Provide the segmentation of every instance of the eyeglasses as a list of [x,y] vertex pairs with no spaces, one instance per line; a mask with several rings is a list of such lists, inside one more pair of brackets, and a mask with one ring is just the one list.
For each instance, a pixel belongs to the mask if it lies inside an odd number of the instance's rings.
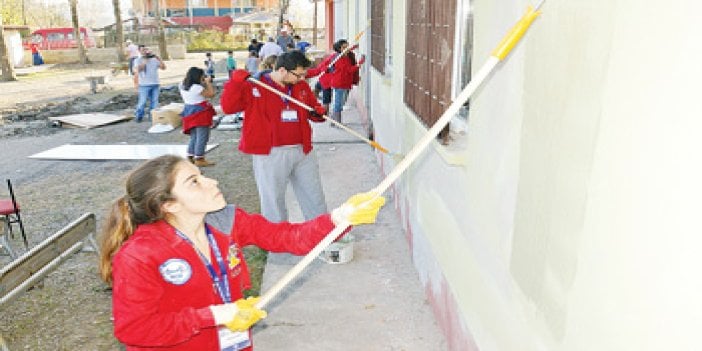
[[301,79],[305,78],[306,73],[297,73],[293,71],[287,71],[290,73],[296,77],[296,78]]

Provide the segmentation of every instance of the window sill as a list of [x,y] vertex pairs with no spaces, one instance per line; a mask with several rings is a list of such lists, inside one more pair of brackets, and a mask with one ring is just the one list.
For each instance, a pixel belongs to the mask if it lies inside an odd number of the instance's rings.
[[467,160],[465,154],[468,144],[468,134],[464,131],[455,131],[451,130],[449,134],[449,143],[445,145],[436,139],[432,144],[433,148],[442,159],[450,166],[463,166],[467,164]]
[[[453,118],[450,123],[450,131],[448,144],[444,144],[436,138],[430,144],[435,151],[444,161],[448,166],[463,166],[468,164],[467,156],[465,151],[468,146],[468,141],[467,122],[461,118]],[[429,130],[420,121],[409,108],[405,105],[406,112],[410,115],[415,124],[419,128],[425,133]]]

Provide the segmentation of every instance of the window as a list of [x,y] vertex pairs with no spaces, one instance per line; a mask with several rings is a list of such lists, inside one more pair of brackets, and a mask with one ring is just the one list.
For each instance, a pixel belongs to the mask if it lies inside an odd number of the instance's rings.
[[385,54],[386,74],[388,73],[388,69],[392,64],[392,21],[393,15],[392,11],[393,7],[392,4],[392,0],[385,0],[385,16],[388,20],[385,21]]
[[[459,12],[457,28],[458,37],[456,41],[459,48],[456,52],[456,75],[454,81],[458,82],[454,88],[453,97],[457,96],[462,91],[472,78],[471,71],[473,47],[473,13],[470,5],[470,1],[463,1],[459,3]],[[468,119],[469,109],[469,102],[466,102],[458,113],[464,119]]]
[[65,38],[63,33],[49,33],[47,36],[47,40],[52,41],[57,41],[64,40],[64,38]]
[[186,9],[171,9],[170,12],[170,16],[173,17],[186,17],[187,15]]
[[[456,20],[456,0],[408,0],[407,5],[406,41],[405,64],[404,93],[404,102],[420,119],[428,127],[433,126],[452,101],[452,86],[454,54],[454,35]],[[448,136],[448,127],[438,136],[445,140]]]
[[385,39],[386,19],[385,13],[386,5],[386,0],[371,0],[371,66],[378,70],[381,74],[385,74],[385,70],[386,38]]

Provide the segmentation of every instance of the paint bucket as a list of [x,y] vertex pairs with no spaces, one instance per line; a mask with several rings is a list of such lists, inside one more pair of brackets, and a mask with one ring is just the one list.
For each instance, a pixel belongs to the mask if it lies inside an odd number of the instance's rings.
[[342,264],[350,262],[353,258],[353,244],[354,238],[352,234],[348,234],[339,240],[330,244],[321,254],[320,258],[329,264]]

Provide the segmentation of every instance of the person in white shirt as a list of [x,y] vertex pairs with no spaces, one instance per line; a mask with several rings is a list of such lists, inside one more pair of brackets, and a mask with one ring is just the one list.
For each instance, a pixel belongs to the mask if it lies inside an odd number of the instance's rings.
[[247,71],[253,76],[257,75],[259,64],[259,59],[257,55],[256,51],[250,51],[245,66]]
[[160,57],[147,48],[142,49],[142,56],[137,59],[134,63],[134,70],[135,76],[134,80],[138,91],[138,96],[137,107],[135,113],[135,121],[140,122],[143,120],[145,113],[146,100],[150,100],[150,105],[149,114],[157,108],[160,90],[160,84],[158,70],[166,70],[166,66]]
[[267,42],[263,45],[259,53],[259,56],[261,60],[265,60],[266,57],[273,55],[277,56],[282,55],[283,51],[279,45],[275,43],[273,38],[269,37]]
[[216,164],[205,159],[204,155],[215,113],[214,109],[207,99],[215,96],[215,90],[211,81],[211,77],[207,76],[202,68],[195,67],[191,67],[188,71],[184,80],[179,86],[180,93],[185,105],[182,114],[183,134],[190,134],[190,140],[187,151],[188,159],[198,167],[207,167]]
[[133,75],[133,70],[134,62],[140,55],[139,49],[138,46],[128,39],[129,40],[126,40],[127,47],[126,45],[125,51],[128,57],[129,67],[129,75]]

